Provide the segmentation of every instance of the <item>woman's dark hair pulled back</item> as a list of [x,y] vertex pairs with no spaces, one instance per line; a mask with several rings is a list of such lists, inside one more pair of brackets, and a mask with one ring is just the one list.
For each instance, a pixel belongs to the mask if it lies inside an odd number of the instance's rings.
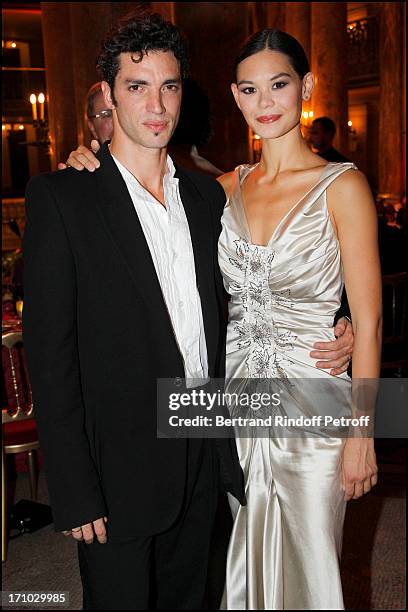
[[234,64],[234,80],[237,81],[237,69],[239,64],[247,58],[266,49],[280,52],[286,55],[295,71],[301,80],[310,71],[309,62],[302,46],[296,39],[287,33],[277,29],[264,29],[255,33],[245,40],[239,52]]

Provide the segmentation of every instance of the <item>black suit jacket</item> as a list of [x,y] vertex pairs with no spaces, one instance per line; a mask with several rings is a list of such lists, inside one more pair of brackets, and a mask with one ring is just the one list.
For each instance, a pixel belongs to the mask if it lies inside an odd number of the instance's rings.
[[[156,378],[184,378],[184,367],[146,240],[125,183],[105,144],[98,155],[102,167],[93,173],[68,170],[36,176],[29,181],[26,196],[26,226],[24,238],[25,292],[23,323],[25,345],[34,404],[56,530],[65,530],[108,515],[110,535],[125,536],[156,533],[169,527],[180,511],[185,486],[187,441],[183,439],[156,439]],[[217,263],[217,243],[225,197],[222,188],[210,177],[178,168],[176,173],[192,239],[198,288],[201,299],[208,354],[210,376],[222,377],[225,357],[225,320],[223,312],[223,286]],[[243,478],[233,440],[216,440],[224,486],[244,503]]]

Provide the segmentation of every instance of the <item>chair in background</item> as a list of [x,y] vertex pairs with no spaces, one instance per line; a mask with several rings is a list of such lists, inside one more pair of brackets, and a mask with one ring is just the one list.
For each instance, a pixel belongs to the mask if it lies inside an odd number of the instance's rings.
[[407,311],[408,295],[407,272],[402,272],[383,276],[383,345],[381,369],[383,374],[401,376],[406,376],[407,370]]
[[2,427],[3,431],[2,462],[2,561],[5,561],[7,552],[7,467],[6,463],[8,455],[19,453],[26,453],[28,462],[31,500],[35,501],[37,497],[38,469],[37,454],[39,443],[36,425],[33,414],[32,398],[24,354],[24,349],[21,331],[12,331],[2,335],[2,359],[4,382],[6,406],[2,406]]

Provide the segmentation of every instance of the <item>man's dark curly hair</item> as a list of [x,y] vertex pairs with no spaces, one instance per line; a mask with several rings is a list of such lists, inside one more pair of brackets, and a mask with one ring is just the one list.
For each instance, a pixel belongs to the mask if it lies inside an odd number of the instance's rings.
[[97,61],[97,67],[101,74],[103,80],[107,81],[113,93],[114,84],[119,68],[118,58],[121,53],[130,53],[135,54],[133,61],[140,62],[147,51],[172,51],[179,63],[182,80],[188,76],[188,59],[186,41],[180,30],[170,22],[164,20],[160,14],[134,13],[127,16],[118,23],[108,35],[102,44],[102,49]]

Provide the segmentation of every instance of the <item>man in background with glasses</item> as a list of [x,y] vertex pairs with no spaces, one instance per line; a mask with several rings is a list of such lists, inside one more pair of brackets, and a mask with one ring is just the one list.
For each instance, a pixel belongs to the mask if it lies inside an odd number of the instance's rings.
[[107,109],[105,104],[100,81],[91,86],[86,96],[86,112],[87,124],[92,137],[102,144],[107,140],[111,139],[113,130],[112,113],[111,109]]

